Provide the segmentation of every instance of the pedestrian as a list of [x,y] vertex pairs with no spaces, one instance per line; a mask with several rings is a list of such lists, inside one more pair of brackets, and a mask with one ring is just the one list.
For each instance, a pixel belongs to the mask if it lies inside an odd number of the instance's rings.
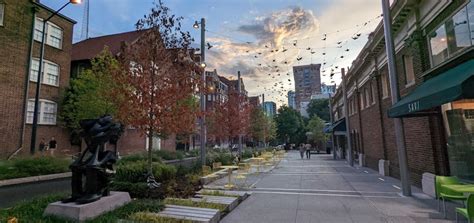
[[46,145],[45,140],[43,137],[40,141],[39,146],[39,150],[42,155],[43,153],[46,149]]
[[304,157],[305,148],[303,144],[301,143],[299,146],[299,150],[301,158],[302,160]]
[[57,142],[54,137],[51,137],[51,140],[49,142],[49,148],[51,156],[54,156],[55,151],[57,147]]
[[310,159],[311,153],[311,145],[309,144],[305,144],[306,156],[307,159]]

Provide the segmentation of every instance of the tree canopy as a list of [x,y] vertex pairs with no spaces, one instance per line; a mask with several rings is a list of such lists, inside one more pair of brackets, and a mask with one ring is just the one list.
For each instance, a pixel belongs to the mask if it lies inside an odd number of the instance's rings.
[[286,106],[283,106],[278,109],[278,113],[275,117],[275,120],[277,128],[277,136],[279,141],[283,142],[296,143],[300,143],[304,141],[305,137],[304,135],[305,131],[305,127],[303,119],[299,112],[293,109]]
[[312,100],[311,100],[308,106],[307,111],[309,118],[316,116],[324,120],[325,121],[330,121],[329,104],[329,99],[314,99]]
[[106,47],[97,57],[91,60],[91,69],[88,69],[79,74],[77,78],[71,80],[70,86],[66,90],[62,100],[61,112],[59,117],[65,126],[74,132],[80,130],[79,121],[83,119],[89,119],[96,118],[102,115],[107,114],[115,115],[117,110],[116,101],[116,97],[112,95],[110,90],[116,88],[117,83],[113,81],[112,74],[118,67],[118,62],[110,53]]

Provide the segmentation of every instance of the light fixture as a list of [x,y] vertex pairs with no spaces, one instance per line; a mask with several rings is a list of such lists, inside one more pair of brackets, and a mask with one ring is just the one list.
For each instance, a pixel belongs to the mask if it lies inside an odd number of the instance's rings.
[[198,29],[199,28],[199,24],[196,20],[194,24],[193,23],[193,28]]
[[199,65],[203,68],[207,67],[206,66],[206,63],[204,62],[203,62]]
[[82,0],[70,0],[70,3],[75,4],[81,4],[82,2]]

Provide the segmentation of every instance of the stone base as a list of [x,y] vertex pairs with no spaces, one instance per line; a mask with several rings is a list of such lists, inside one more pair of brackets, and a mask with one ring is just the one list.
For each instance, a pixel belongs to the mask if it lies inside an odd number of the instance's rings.
[[436,197],[435,186],[435,175],[431,173],[425,172],[422,176],[422,189],[424,193],[432,197]]
[[102,214],[113,210],[126,204],[131,201],[130,196],[128,192],[118,192],[112,191],[109,196],[103,197],[99,200],[94,202],[85,204],[67,203],[63,203],[60,201],[49,204],[45,210],[43,215],[52,215],[60,217],[66,218],[77,221],[83,221],[94,218]]
[[379,174],[383,175],[384,176],[388,176],[390,175],[389,170],[390,161],[386,160],[380,159],[378,165]]

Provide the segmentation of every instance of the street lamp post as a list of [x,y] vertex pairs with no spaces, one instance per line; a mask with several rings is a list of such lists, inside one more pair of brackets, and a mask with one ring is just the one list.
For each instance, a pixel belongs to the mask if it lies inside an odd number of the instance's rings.
[[[396,104],[399,100],[400,97],[398,88],[397,71],[396,66],[394,45],[391,26],[392,21],[391,17],[389,0],[382,0],[383,16],[383,21],[385,40],[389,76],[390,80],[390,89],[392,105]],[[398,154],[400,172],[400,176],[402,185],[402,194],[405,196],[411,196],[411,192],[410,179],[408,169],[406,146],[404,135],[404,131],[403,122],[401,118],[393,118],[394,124],[394,129]]]
[[43,19],[42,33],[42,37],[40,51],[39,66],[37,78],[36,82],[35,97],[34,110],[33,117],[31,138],[30,147],[30,153],[33,154],[35,153],[35,148],[37,132],[38,118],[39,103],[40,89],[41,82],[43,70],[44,50],[45,43],[46,27],[47,23],[51,18],[55,16],[64,8],[68,5],[72,3],[73,4],[80,4],[82,0],[70,0],[46,19],[44,21]]
[[[206,165],[206,126],[205,122],[206,118],[205,116],[206,106],[206,100],[205,96],[206,96],[203,90],[201,90],[200,95],[200,99],[202,116],[201,116],[199,124],[200,124],[200,160],[202,165]],[[205,59],[205,19],[203,18],[202,17],[200,22],[195,21],[193,28],[198,29],[200,26],[201,30],[201,43],[200,47],[201,55],[200,61],[201,59],[201,67],[203,68],[202,77],[203,85],[203,89],[206,89],[206,83],[205,66],[206,68]]]

